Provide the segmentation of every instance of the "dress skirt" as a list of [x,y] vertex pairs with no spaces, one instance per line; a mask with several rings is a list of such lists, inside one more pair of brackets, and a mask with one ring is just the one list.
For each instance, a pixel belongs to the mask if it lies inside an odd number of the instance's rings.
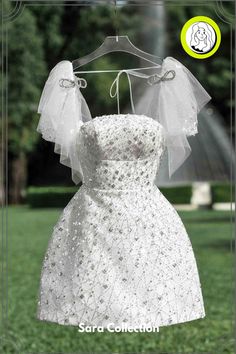
[[190,240],[179,214],[156,186],[144,186],[137,189],[118,190],[89,188],[83,184],[64,209],[54,227],[43,262],[38,296],[37,319],[61,324],[78,326],[82,323],[87,326],[100,326],[105,328],[109,325],[119,326],[126,325],[132,327],[160,327],[189,321],[205,317],[205,312],[197,265]]

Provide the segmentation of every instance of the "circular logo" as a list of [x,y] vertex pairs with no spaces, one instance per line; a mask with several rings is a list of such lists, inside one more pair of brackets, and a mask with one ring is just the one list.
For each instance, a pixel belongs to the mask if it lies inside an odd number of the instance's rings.
[[202,59],[207,58],[211,56],[218,50],[221,40],[221,33],[219,28],[217,24],[211,18],[204,16],[196,16],[187,21],[184,25],[181,31],[181,43],[185,51],[191,56],[198,59]]

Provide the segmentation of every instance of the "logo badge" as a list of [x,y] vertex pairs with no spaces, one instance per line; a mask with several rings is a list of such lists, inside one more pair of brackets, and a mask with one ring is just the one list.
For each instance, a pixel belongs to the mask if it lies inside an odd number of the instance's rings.
[[217,24],[211,18],[204,16],[196,16],[187,21],[182,28],[180,37],[182,46],[186,53],[195,58],[200,59],[204,59],[209,57],[213,55],[218,49],[220,45],[221,39],[221,32]]

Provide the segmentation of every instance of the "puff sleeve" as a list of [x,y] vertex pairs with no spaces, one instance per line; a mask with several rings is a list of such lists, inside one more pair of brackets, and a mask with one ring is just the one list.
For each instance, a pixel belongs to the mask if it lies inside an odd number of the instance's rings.
[[[77,77],[73,74],[73,67],[70,61],[65,60],[58,63],[50,72],[43,89],[40,99],[37,112],[41,115],[36,130],[40,133],[45,140],[55,143],[54,152],[59,154],[61,163],[71,168],[72,174],[72,179],[76,185],[83,180],[83,175],[80,162],[79,152],[77,148],[80,128],[85,122],[92,119],[88,106],[80,90]],[[62,79],[67,83],[65,85],[61,85]]]
[[168,153],[168,160],[169,178],[179,168],[191,153],[191,148],[187,139],[188,136],[196,135],[198,132],[198,114],[201,110],[211,99],[211,97],[201,84],[187,68],[177,60],[171,57],[167,57],[164,62],[163,67],[163,72],[170,70],[174,70],[175,76],[173,80],[164,81],[160,81],[160,87],[158,103],[158,114],[157,118],[164,128],[165,142]]

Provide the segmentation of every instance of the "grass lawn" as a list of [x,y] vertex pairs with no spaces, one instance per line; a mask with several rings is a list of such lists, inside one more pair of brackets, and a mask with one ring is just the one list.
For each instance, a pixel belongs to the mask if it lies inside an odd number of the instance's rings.
[[8,207],[8,319],[5,325],[8,334],[3,337],[3,344],[4,348],[0,348],[0,352],[5,354],[16,353],[24,354],[29,353],[127,353],[151,352],[155,353],[234,353],[233,330],[233,305],[234,287],[233,282],[234,274],[233,267],[234,263],[233,254],[230,250],[230,243],[233,232],[233,226],[230,221],[230,212],[212,211],[202,211],[178,212],[184,222],[193,246],[199,270],[205,304],[206,314],[205,318],[186,323],[160,328],[160,333],[79,333],[75,327],[40,321],[35,318],[37,302],[36,298],[39,284],[42,261],[53,226],[59,216],[61,209],[30,209],[26,206],[21,207]]

